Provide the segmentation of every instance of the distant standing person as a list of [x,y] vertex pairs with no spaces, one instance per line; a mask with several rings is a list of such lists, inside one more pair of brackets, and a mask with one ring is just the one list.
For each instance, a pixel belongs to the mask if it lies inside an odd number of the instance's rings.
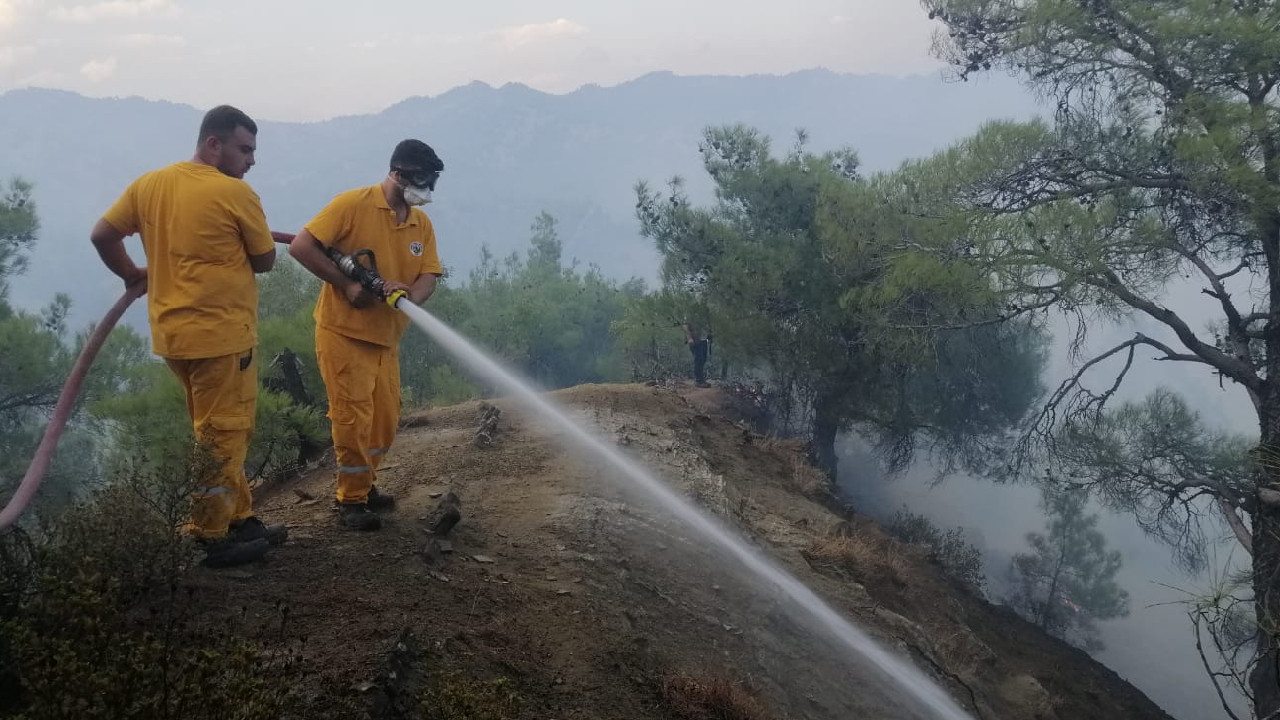
[[698,387],[709,387],[705,377],[705,367],[709,356],[710,344],[710,338],[700,336],[697,326],[691,323],[686,323],[684,327],[686,334],[686,341],[692,355],[695,384]]
[[359,530],[377,530],[383,523],[377,512],[394,508],[394,498],[376,487],[377,468],[394,441],[401,408],[401,395],[398,346],[408,318],[343,274],[325,253],[328,247],[349,254],[362,249],[372,250],[387,296],[402,290],[414,304],[422,304],[433,294],[443,270],[437,252],[434,229],[428,216],[418,206],[429,202],[443,165],[433,149],[419,140],[409,139],[398,144],[391,155],[388,173],[379,184],[340,193],[295,236],[289,253],[325,283],[315,308],[317,361],[327,391],[336,462],[336,501],[341,525]]
[[[237,108],[225,105],[213,108],[203,117],[194,158],[151,172],[135,180],[92,229],[91,240],[105,265],[130,287],[141,286],[147,291],[153,351],[163,359],[185,389],[187,407],[197,439],[208,446],[222,465],[216,477],[198,480],[189,530],[205,550],[204,565],[215,567],[235,566],[261,558],[270,546],[284,541],[288,531],[282,526],[265,526],[254,514],[244,464],[254,424],[258,385],[257,340],[257,286],[254,274],[271,271],[275,261],[274,243],[258,196],[242,178],[255,163],[257,125]],[[124,238],[139,232],[148,265],[138,268],[125,250]]]

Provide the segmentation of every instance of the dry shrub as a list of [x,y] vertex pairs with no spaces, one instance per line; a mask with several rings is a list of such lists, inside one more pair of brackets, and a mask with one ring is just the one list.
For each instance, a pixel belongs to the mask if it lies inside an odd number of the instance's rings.
[[514,720],[522,715],[523,703],[512,682],[506,678],[484,681],[468,677],[460,673],[434,676],[421,696],[421,710],[423,720]]
[[929,561],[938,566],[947,574],[969,585],[981,594],[986,582],[982,569],[982,557],[980,551],[964,539],[964,534],[961,528],[942,530],[924,516],[902,509],[883,527],[887,533],[908,544],[919,545],[927,549]]
[[825,499],[832,496],[832,484],[827,475],[807,461],[799,453],[792,455],[792,479],[795,489],[804,496],[813,499]]
[[665,676],[661,682],[661,696],[668,710],[680,720],[773,720],[773,716],[762,702],[742,687],[723,678],[702,679],[683,674]]
[[813,566],[852,571],[885,570],[896,574],[907,569],[907,561],[904,556],[903,548],[891,539],[856,527],[848,536],[817,538],[803,554]]

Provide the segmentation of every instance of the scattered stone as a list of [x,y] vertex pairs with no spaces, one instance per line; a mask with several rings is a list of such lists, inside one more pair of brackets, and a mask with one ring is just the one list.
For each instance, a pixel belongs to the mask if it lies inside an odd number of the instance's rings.
[[305,490],[301,488],[294,488],[293,491],[295,495],[299,498],[299,501],[306,501],[315,500],[314,496]]
[[548,582],[556,582],[559,580],[554,576],[548,576],[544,579]]
[[475,561],[482,564],[491,564],[496,562],[493,558],[486,555],[473,555],[472,558]]
[[451,541],[444,539],[437,539],[436,542],[442,554],[451,554],[453,551],[453,547]]
[[366,680],[366,681],[359,682],[352,685],[352,689],[361,693],[367,693],[375,687],[374,683]]
[[433,492],[429,493],[429,498],[434,499],[436,499],[442,496],[444,494],[441,492]]
[[428,576],[438,581],[446,583],[450,582],[450,578],[439,571],[432,570],[428,572]]
[[566,589],[561,589],[557,591],[557,595],[563,596],[567,596],[572,594],[570,590]]
[[438,536],[446,536],[461,519],[460,506],[460,499],[452,492],[447,492],[439,501],[436,507],[426,518],[428,532]]
[[438,566],[444,563],[443,551],[439,544],[438,540],[434,538],[430,538],[426,542],[422,550],[422,558],[429,566]]
[[423,661],[424,649],[409,629],[403,629],[386,655],[385,665],[377,672],[375,683],[369,683],[377,688],[370,695],[370,718],[397,718],[408,717],[420,707],[424,665]]
[[248,571],[242,570],[234,570],[221,573],[221,576],[234,579],[250,579],[254,577],[254,574]]

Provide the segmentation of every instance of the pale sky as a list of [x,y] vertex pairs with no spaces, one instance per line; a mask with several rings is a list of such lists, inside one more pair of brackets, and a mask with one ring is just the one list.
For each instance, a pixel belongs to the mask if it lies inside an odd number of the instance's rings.
[[423,0],[0,0],[0,91],[32,86],[66,89],[92,96],[139,96],[191,104],[200,108],[229,102],[264,120],[308,120],[375,112],[410,96],[433,95],[478,79],[493,85],[516,81],[552,93],[567,92],[588,83],[613,85],[659,69],[682,74],[780,74],[819,66],[839,72],[899,75],[936,72],[940,66],[929,54],[933,25],[915,0],[811,0],[747,3],[737,0],[483,0],[434,2]]

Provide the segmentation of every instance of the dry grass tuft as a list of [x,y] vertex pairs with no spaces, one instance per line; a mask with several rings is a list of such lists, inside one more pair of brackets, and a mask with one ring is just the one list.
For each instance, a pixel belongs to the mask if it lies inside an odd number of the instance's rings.
[[722,678],[702,679],[683,674],[676,674],[663,678],[661,684],[661,694],[666,707],[674,716],[683,720],[774,720],[775,716],[770,713],[761,701],[740,686]]
[[898,573],[907,570],[908,562],[901,546],[890,538],[855,527],[849,535],[816,539],[805,552],[806,559],[813,565],[853,571],[863,571],[879,569]]
[[813,499],[820,499],[830,497],[832,492],[832,484],[827,475],[804,459],[802,455],[798,452],[792,455],[792,482],[795,489],[804,496]]

